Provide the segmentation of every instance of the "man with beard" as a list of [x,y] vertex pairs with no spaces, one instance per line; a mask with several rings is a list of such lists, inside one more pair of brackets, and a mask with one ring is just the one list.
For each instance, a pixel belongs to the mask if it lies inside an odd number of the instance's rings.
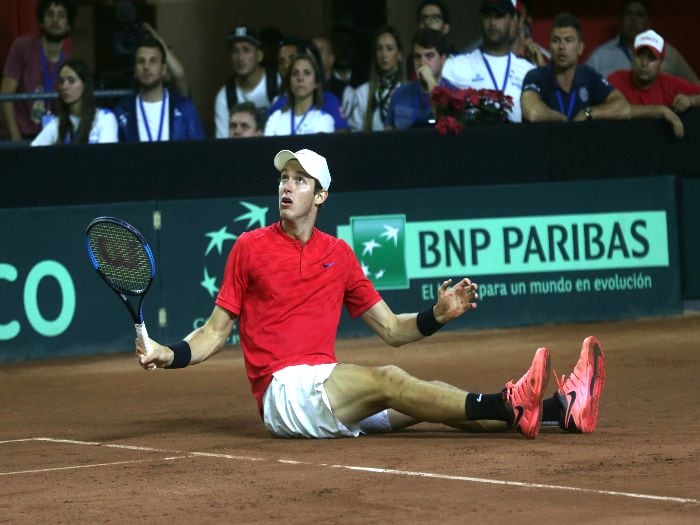
[[523,119],[530,122],[559,121],[580,121],[596,119],[628,119],[630,115],[630,107],[621,92],[610,85],[607,80],[590,67],[577,62],[584,48],[580,23],[574,16],[568,13],[563,13],[555,16],[550,33],[551,63],[528,72],[525,78],[521,100]]
[[516,19],[516,10],[512,0],[482,0],[479,12],[482,18],[482,32],[483,42],[482,46],[468,53],[450,57],[446,62],[442,72],[442,78],[459,88],[490,89],[500,91],[513,98],[514,104],[509,116],[511,122],[521,122],[520,97],[524,78],[527,72],[534,68],[533,64],[524,59],[518,57],[510,51],[511,36]]
[[[76,9],[72,0],[42,0],[38,3],[36,15],[41,32],[41,36],[25,36],[17,38],[12,45],[5,64],[0,92],[4,94],[43,92],[52,92],[56,90],[56,79],[58,70],[68,55],[63,45],[70,32],[76,16]],[[51,110],[51,105],[42,99],[29,101],[7,102],[3,104],[3,111],[10,138],[15,141],[31,139],[41,131],[43,118]]]
[[167,70],[166,59],[166,52],[161,42],[148,33],[140,41],[135,53],[134,74],[138,89],[138,94],[129,96],[122,100],[114,110],[119,126],[119,142],[177,141],[203,139],[204,135],[199,117],[193,103],[176,91],[171,91],[163,86]]

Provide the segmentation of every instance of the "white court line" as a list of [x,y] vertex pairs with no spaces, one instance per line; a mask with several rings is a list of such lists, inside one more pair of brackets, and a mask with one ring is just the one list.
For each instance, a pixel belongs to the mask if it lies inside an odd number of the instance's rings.
[[[417,477],[505,486],[566,491],[572,492],[594,494],[687,504],[696,504],[700,503],[698,499],[663,496],[617,491],[602,490],[560,485],[554,485],[462,476],[449,475],[415,471],[408,471],[368,467],[307,462],[281,459],[275,460],[253,457],[217,453],[197,452],[187,452],[129,445],[103,444],[96,442],[91,442],[43,437],[37,437],[29,440],[59,443],[117,448],[132,450],[178,454],[186,454],[173,460],[191,456],[250,461],[273,461],[281,464],[300,465],[319,467],[332,468],[400,476]],[[153,460],[138,460],[133,462],[140,462]],[[81,468],[79,467],[63,467],[67,468]],[[15,441],[29,441],[28,439]]]
[[390,469],[348,466],[344,465],[328,465],[329,467],[370,472],[441,479],[508,486],[557,490],[586,493],[627,497],[670,502],[687,503],[700,503],[700,501],[695,499],[650,495],[644,494],[583,488],[567,486],[511,481],[498,480],[463,476],[445,475],[421,472],[405,471]]
[[207,457],[219,458],[228,459],[238,460],[253,461],[269,461],[268,459],[245,456],[233,455],[216,453],[196,452],[189,452],[188,454],[192,456]]
[[[89,442],[64,439],[44,438],[34,438],[31,440],[39,441],[43,441],[59,443],[83,445],[98,446],[121,449],[152,452],[171,453],[179,453],[188,454],[192,456],[207,457],[212,457],[226,459],[253,461],[266,461],[268,459],[246,456],[202,452],[191,452],[175,451],[164,449],[131,445],[109,444],[104,444],[97,442]],[[28,440],[19,440],[23,442]]]
[[[152,458],[148,459],[124,461],[105,463],[60,467],[8,472],[0,472],[0,476],[4,476],[24,474],[44,473],[48,472],[70,470],[90,468],[110,466],[129,464],[133,464],[145,462],[150,462],[157,461]],[[185,458],[188,456],[180,456],[176,457],[158,458],[162,461],[168,461]]]

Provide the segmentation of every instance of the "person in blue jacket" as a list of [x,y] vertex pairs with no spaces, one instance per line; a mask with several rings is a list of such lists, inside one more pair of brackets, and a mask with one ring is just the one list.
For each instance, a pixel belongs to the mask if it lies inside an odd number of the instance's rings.
[[434,87],[439,86],[456,89],[452,84],[442,77],[442,70],[450,51],[450,45],[444,33],[434,29],[426,28],[418,31],[413,40],[412,56],[413,70],[417,76],[416,80],[400,85],[392,94],[385,123],[385,129],[406,129],[431,125],[435,119],[430,97],[431,92]]
[[201,122],[195,107],[191,100],[175,91],[165,87],[164,81],[167,70],[166,59],[166,52],[161,42],[148,33],[141,39],[135,53],[134,75],[138,88],[138,94],[126,97],[114,109],[118,124],[119,142],[142,142],[200,140],[204,138]]

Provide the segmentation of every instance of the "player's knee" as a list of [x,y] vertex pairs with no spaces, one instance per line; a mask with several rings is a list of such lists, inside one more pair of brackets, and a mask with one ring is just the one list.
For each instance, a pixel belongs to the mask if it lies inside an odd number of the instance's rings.
[[401,391],[406,382],[410,380],[411,376],[402,369],[394,365],[386,365],[388,366],[377,367],[376,372],[378,378],[384,387],[384,391],[391,396]]
[[433,380],[429,383],[436,385],[446,388],[454,389],[458,389],[455,386],[445,382],[437,380]]

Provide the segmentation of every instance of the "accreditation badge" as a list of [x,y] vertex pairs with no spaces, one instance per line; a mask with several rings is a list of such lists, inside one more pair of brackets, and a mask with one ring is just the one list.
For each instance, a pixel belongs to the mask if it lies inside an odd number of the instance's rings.
[[46,106],[44,100],[37,100],[33,102],[31,109],[30,117],[33,122],[37,124],[40,124],[46,112]]

